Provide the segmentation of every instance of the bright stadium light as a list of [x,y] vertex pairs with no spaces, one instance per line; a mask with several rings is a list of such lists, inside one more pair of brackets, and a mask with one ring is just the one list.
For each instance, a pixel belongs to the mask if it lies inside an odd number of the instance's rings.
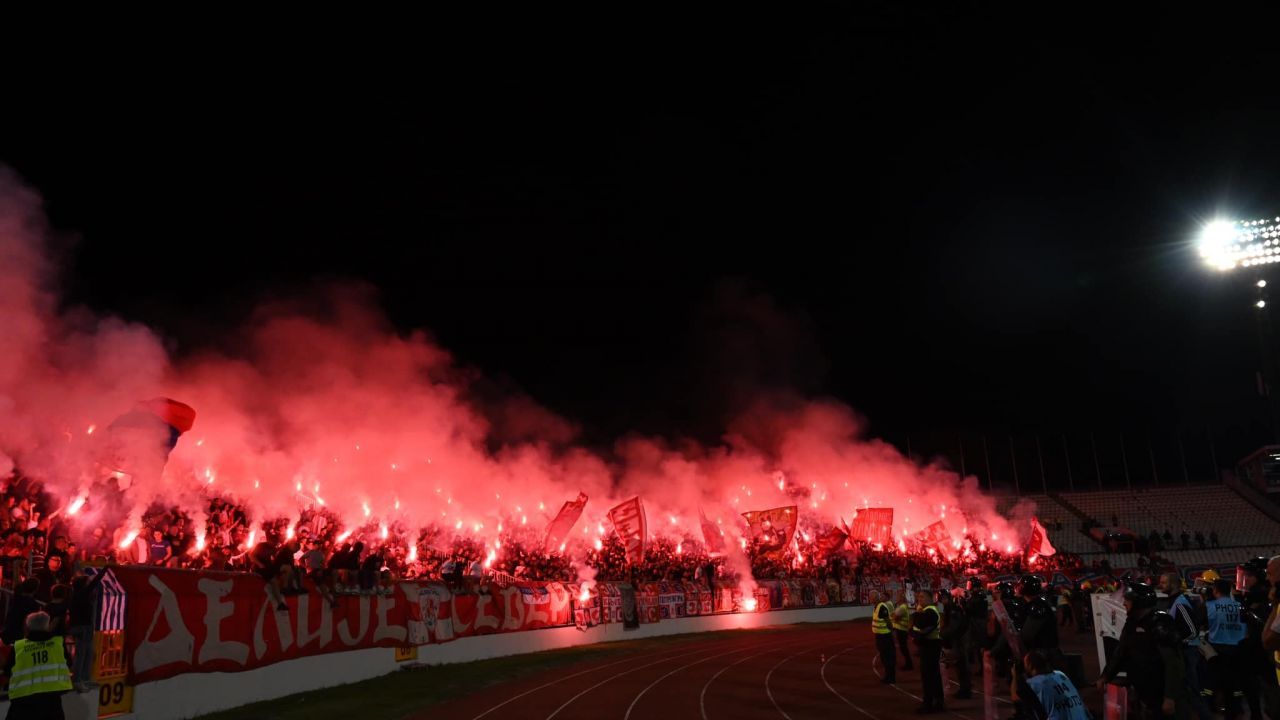
[[1265,300],[1260,300],[1256,302],[1256,307],[1260,308],[1265,308],[1266,304]]
[[1265,288],[1267,285],[1267,281],[1265,280],[1259,280],[1256,284],[1258,288]]
[[1238,221],[1217,220],[1205,225],[1197,242],[1200,256],[1210,266],[1224,271],[1242,267],[1260,266],[1280,262],[1280,216],[1270,219]]

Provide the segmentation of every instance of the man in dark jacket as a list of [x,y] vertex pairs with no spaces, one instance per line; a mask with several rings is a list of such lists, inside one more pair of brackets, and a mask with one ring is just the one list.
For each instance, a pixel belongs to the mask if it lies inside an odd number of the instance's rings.
[[19,583],[5,619],[3,631],[0,631],[0,637],[7,645],[12,645],[24,636],[26,618],[29,614],[40,611],[41,607],[36,597],[40,582],[34,578],[29,578]]
[[85,690],[89,687],[93,656],[92,645],[97,592],[105,576],[105,572],[99,571],[90,576],[80,575],[73,579],[68,616],[69,631],[74,643],[73,650],[73,679],[77,690]]
[[1122,670],[1126,673],[1145,718],[1171,715],[1182,720],[1190,717],[1190,705],[1185,684],[1184,667],[1174,623],[1168,614],[1156,609],[1156,591],[1150,584],[1136,583],[1125,593],[1126,621],[1114,654],[1103,670],[1097,684],[1100,693]]
[[953,697],[960,699],[972,698],[971,678],[969,662],[969,620],[965,608],[950,594],[940,590],[939,597],[939,604],[942,609],[942,619],[941,638],[943,647],[949,650],[955,669],[959,688]]

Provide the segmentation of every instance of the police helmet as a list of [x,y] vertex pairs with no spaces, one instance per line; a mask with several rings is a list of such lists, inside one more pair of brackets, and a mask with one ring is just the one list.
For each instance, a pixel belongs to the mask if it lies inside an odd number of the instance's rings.
[[1134,609],[1150,608],[1156,606],[1157,595],[1154,587],[1147,583],[1141,582],[1136,582],[1131,584],[1124,595],[1124,599],[1132,602]]
[[1241,565],[1241,567],[1246,574],[1251,574],[1260,578],[1265,577],[1265,573],[1268,562],[1266,558],[1258,556],[1251,559]]
[[976,592],[984,589],[984,581],[979,577],[970,577],[967,582],[967,587],[969,591]]
[[1014,586],[1012,582],[1008,581],[1002,581],[997,584],[996,589],[1002,599],[1006,600],[1014,596]]
[[1044,591],[1043,582],[1037,575],[1025,575],[1020,580],[1017,588],[1020,595],[1024,597],[1033,596],[1033,597],[1042,595]]

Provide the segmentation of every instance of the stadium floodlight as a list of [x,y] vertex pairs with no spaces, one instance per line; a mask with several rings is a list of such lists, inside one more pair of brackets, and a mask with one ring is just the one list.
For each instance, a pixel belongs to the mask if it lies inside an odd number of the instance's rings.
[[1210,266],[1224,271],[1242,267],[1260,266],[1280,262],[1280,216],[1270,219],[1237,221],[1217,220],[1206,225],[1200,234],[1198,248],[1201,258]]
[[1263,300],[1259,300],[1256,302],[1256,306],[1260,309],[1265,308],[1266,304],[1267,303]]
[[1259,280],[1256,284],[1258,288],[1265,288],[1267,285],[1267,281],[1265,280]]

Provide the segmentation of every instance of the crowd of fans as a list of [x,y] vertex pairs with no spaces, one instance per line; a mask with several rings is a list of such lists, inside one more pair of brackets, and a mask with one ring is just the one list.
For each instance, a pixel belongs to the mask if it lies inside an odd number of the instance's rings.
[[732,562],[724,552],[710,552],[700,538],[651,538],[641,563],[629,563],[623,546],[613,534],[593,526],[574,541],[569,553],[543,550],[540,530],[524,526],[508,530],[490,544],[436,525],[421,531],[411,546],[405,527],[372,525],[347,529],[329,511],[307,511],[299,519],[280,518],[255,521],[245,507],[222,497],[211,497],[195,516],[176,507],[153,506],[132,532],[122,518],[109,520],[89,508],[75,517],[36,483],[19,475],[4,482],[0,502],[0,569],[4,587],[14,592],[11,610],[28,594],[37,604],[76,606],[75,583],[85,586],[88,576],[77,577],[79,567],[106,563],[143,564],[170,568],[259,573],[275,587],[280,604],[284,594],[303,592],[305,579],[332,601],[337,593],[384,593],[396,579],[439,579],[461,592],[484,590],[488,583],[521,580],[575,582],[586,578],[640,582],[737,580],[748,573],[757,579],[804,578],[855,581],[865,577],[919,577],[943,574],[997,576],[1080,567],[1080,559],[1065,553],[1027,563],[1022,556],[985,549],[971,537],[963,544],[970,550],[950,556],[922,547],[877,549],[867,543],[847,543],[834,552],[822,546],[823,533],[798,533],[793,544],[781,551],[749,543]]

